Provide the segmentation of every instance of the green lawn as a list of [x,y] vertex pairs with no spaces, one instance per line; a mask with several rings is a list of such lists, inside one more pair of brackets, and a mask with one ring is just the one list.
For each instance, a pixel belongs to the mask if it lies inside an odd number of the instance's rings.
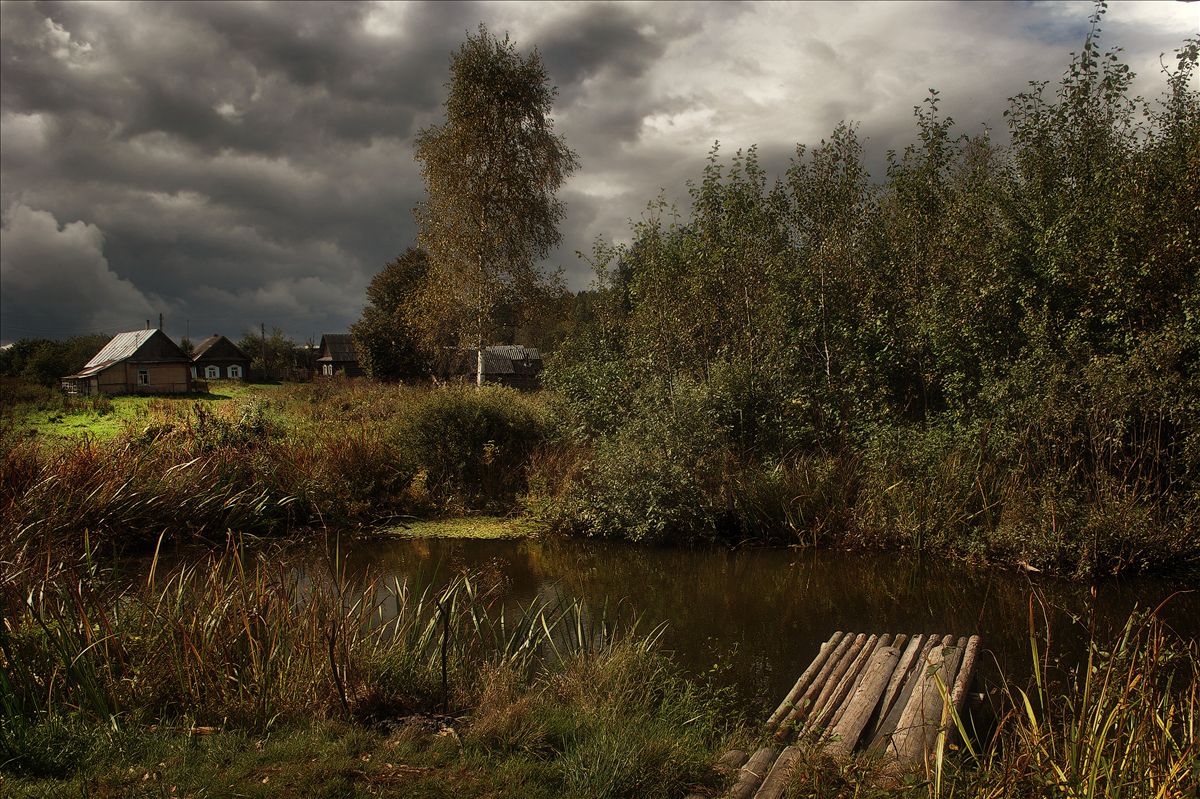
[[45,403],[17,405],[11,412],[14,432],[61,439],[69,439],[88,436],[107,441],[129,428],[136,429],[158,421],[189,415],[197,403],[219,403],[258,396],[269,396],[281,387],[276,384],[246,384],[234,381],[209,381],[210,390],[203,394],[173,395],[132,395],[85,399],[80,398],[64,399],[63,404],[48,408]]

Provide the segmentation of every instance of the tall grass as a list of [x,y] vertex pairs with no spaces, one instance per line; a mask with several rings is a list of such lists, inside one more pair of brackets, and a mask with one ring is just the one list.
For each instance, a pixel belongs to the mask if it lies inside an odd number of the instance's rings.
[[1133,613],[1112,641],[1098,641],[1093,627],[1086,661],[1064,670],[1057,667],[1037,627],[1034,600],[1030,597],[1029,636],[1032,677],[1028,686],[1001,680],[1001,711],[996,727],[980,752],[972,743],[977,733],[952,712],[953,729],[964,743],[967,756],[954,759],[948,750],[951,737],[942,735],[925,770],[924,792],[932,798],[957,796],[1004,797],[1062,797],[1066,799],[1178,799],[1195,795],[1200,773],[1200,644],[1173,633],[1155,613]]
[[90,742],[159,728],[203,735],[243,730],[254,733],[327,719],[373,730],[403,727],[406,719],[424,718],[455,727],[473,755],[486,762],[533,758],[567,794],[590,796],[673,795],[692,783],[716,783],[711,758],[734,717],[725,718],[727,696],[684,681],[656,648],[658,632],[637,633],[636,623],[555,598],[522,607],[506,607],[498,593],[464,573],[435,588],[396,579],[351,580],[336,546],[327,563],[282,564],[276,553],[257,555],[237,544],[194,563],[169,570],[154,562],[146,575],[122,587],[90,558],[56,569],[8,571],[2,580],[4,623],[0,631],[0,773],[68,777],[82,767]]
[[0,525],[15,532],[4,545],[3,557],[19,561],[43,553],[48,545],[77,549],[86,530],[94,547],[152,546],[165,531],[173,538],[201,537],[222,542],[227,530],[257,534],[275,534],[307,527],[372,526],[401,515],[510,511],[525,488],[525,464],[545,434],[538,402],[509,389],[420,389],[366,384],[291,386],[271,393],[269,398],[219,402],[151,401],[145,417],[111,442],[87,438],[58,442],[0,434]]

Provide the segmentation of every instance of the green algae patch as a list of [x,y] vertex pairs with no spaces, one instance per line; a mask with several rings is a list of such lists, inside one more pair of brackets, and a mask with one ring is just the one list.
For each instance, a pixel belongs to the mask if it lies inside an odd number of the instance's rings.
[[391,528],[386,532],[397,537],[430,538],[510,539],[528,537],[537,534],[538,528],[536,524],[527,520],[490,516],[474,516],[432,520],[419,520]]

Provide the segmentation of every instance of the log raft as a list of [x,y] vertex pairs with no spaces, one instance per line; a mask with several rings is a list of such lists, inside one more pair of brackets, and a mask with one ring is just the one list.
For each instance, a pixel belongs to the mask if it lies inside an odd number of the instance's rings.
[[735,784],[726,796],[738,799],[782,799],[791,773],[804,748],[822,749],[839,758],[870,747],[908,766],[922,763],[959,728],[980,645],[979,635],[964,637],[935,634],[870,635],[838,632],[829,638],[766,723],[766,732],[775,745],[762,747],[746,760],[745,752],[724,767],[738,769]]

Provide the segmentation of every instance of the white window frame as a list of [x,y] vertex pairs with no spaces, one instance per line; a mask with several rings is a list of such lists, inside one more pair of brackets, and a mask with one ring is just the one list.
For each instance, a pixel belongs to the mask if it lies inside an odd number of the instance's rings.
[[243,377],[241,366],[235,364],[228,366],[228,374],[229,378],[239,379]]
[[205,379],[220,379],[220,367],[215,365],[207,365],[205,368]]

